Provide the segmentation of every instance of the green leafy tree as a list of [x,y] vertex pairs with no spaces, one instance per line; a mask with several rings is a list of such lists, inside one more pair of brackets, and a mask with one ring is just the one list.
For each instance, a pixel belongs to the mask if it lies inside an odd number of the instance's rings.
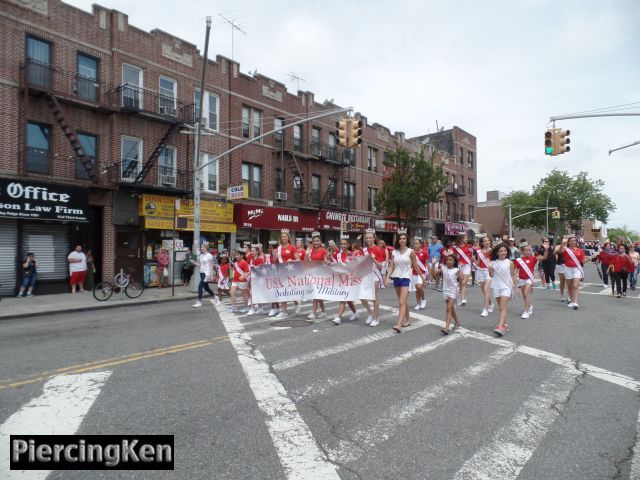
[[607,235],[610,240],[615,243],[621,239],[625,241],[629,241],[634,242],[640,240],[640,236],[637,232],[630,229],[625,225],[619,227],[607,228]]
[[388,151],[384,164],[390,169],[391,173],[385,180],[382,188],[375,198],[376,213],[383,213],[395,216],[400,224],[406,226],[416,223],[419,208],[437,200],[447,184],[447,179],[441,166],[434,164],[435,152],[427,159],[423,150],[415,155],[402,148],[398,147],[395,151]]
[[[599,179],[590,179],[586,172],[580,172],[574,176],[570,176],[566,171],[554,170],[533,187],[531,193],[524,191],[515,191],[506,196],[503,200],[503,204],[506,210],[508,205],[512,204],[512,216],[515,217],[531,210],[544,209],[548,201],[549,207],[558,209],[560,213],[560,218],[556,220],[551,219],[551,212],[549,212],[549,230],[557,235],[565,232],[565,226],[572,230],[580,229],[584,219],[596,219],[606,223],[609,216],[615,210],[615,206],[610,197],[603,193],[605,183]],[[513,220],[513,226],[519,228],[529,228],[541,231],[546,230],[547,214],[543,211],[522,216]]]

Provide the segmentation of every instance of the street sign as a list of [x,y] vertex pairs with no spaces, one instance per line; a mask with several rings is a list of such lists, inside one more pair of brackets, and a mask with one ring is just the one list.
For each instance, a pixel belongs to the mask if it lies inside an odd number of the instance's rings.
[[228,187],[227,192],[227,200],[242,199],[247,199],[249,196],[249,192],[248,183],[243,183],[245,184],[234,186]]

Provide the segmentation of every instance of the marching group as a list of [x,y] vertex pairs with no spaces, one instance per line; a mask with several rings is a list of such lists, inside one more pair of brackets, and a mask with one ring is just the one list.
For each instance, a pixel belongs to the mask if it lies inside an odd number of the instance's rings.
[[[393,286],[399,300],[398,319],[392,328],[398,333],[411,324],[408,301],[410,292],[415,292],[416,301],[415,310],[426,308],[425,288],[429,285],[442,292],[445,308],[445,324],[441,331],[445,335],[461,326],[455,308],[467,305],[467,284],[479,285],[483,300],[480,317],[488,317],[497,305],[499,315],[494,331],[496,335],[503,336],[508,332],[507,313],[509,303],[521,295],[523,303],[521,318],[526,319],[533,315],[532,292],[536,270],[540,271],[543,288],[559,288],[561,298],[571,310],[579,310],[580,283],[584,278],[584,264],[589,260],[597,260],[618,287],[619,297],[625,295],[628,272],[638,268],[637,256],[629,255],[628,247],[621,245],[612,250],[608,244],[592,257],[587,257],[574,235],[565,236],[558,245],[553,245],[553,238],[544,238],[541,246],[533,247],[523,240],[517,248],[514,239],[505,238],[494,243],[487,235],[470,243],[467,234],[457,235],[455,242],[447,241],[443,244],[435,235],[429,242],[415,236],[411,249],[407,230],[399,229],[396,244],[392,248],[376,238],[375,230],[368,230],[352,243],[348,236],[342,236],[338,246],[332,240],[323,245],[319,232],[314,232],[307,246],[300,237],[293,246],[288,230],[282,230],[279,242],[270,241],[266,252],[261,244],[253,244],[248,248],[221,254],[217,262],[203,244],[196,262],[200,271],[198,301],[192,306],[200,308],[204,290],[211,295],[215,304],[220,302],[208,285],[217,276],[219,295],[230,295],[233,312],[248,308],[247,315],[265,314],[276,319],[288,318],[289,312],[287,302],[278,302],[265,306],[251,303],[251,266],[301,261],[345,264],[357,257],[368,256],[372,257],[375,289],[375,300],[364,299],[360,300],[367,313],[366,324],[375,327],[379,325],[379,289]],[[346,308],[350,310],[349,321],[359,319],[355,303],[340,302],[333,324],[340,325]],[[323,300],[314,298],[308,319],[324,319],[326,314]],[[301,302],[294,302],[296,314],[300,312]],[[242,298],[241,306],[237,305],[238,293]]]

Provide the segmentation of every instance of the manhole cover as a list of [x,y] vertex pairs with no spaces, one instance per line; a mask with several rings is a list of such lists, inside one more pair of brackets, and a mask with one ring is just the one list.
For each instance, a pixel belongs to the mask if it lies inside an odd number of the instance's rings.
[[313,323],[312,321],[302,320],[283,320],[279,321],[276,321],[271,323],[272,326],[279,327],[306,327],[312,325]]

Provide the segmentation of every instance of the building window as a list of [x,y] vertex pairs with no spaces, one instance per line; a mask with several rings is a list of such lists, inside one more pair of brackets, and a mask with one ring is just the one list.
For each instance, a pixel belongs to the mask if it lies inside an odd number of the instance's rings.
[[450,203],[448,200],[446,203],[445,217],[447,221],[451,221],[450,208]]
[[[285,131],[281,130],[274,133],[274,143],[275,147],[280,148],[284,147],[283,146],[284,132]],[[274,123],[274,128],[277,128],[284,127],[286,121],[282,118],[275,118]],[[279,190],[277,191],[281,191],[283,190]]]
[[176,167],[177,162],[176,158],[177,150],[175,147],[164,147],[161,152],[158,162],[159,166],[159,184],[162,185],[175,187],[176,185],[177,174]]
[[311,189],[312,203],[315,205],[319,205],[321,201],[321,175],[312,175],[312,182]]
[[367,209],[372,212],[375,211],[375,198],[378,192],[378,189],[373,187],[368,187],[368,200]]
[[457,188],[456,177],[456,175],[452,174],[451,177],[451,187],[455,189]]
[[319,156],[321,155],[321,143],[320,139],[321,137],[321,133],[320,129],[313,127],[311,133],[311,141],[312,155]]
[[302,140],[303,142],[302,135],[302,127],[299,125],[295,125],[293,128],[293,141],[294,151],[298,152],[302,152],[303,148],[302,147]]
[[82,99],[94,102],[97,101],[99,92],[98,75],[98,59],[79,52],[77,54],[77,71],[76,84],[75,88],[78,96]]
[[462,146],[460,146],[460,157],[458,161],[459,164],[463,165],[464,163],[464,150]]
[[355,153],[353,149],[345,148],[347,149],[343,149],[343,163],[346,165],[351,165],[351,166],[355,165]]
[[122,137],[121,142],[121,177],[122,181],[134,181],[140,170],[140,166],[142,155],[142,140],[130,137]]
[[470,195],[474,195],[474,179],[470,178],[468,178],[468,194]]
[[464,180],[464,175],[463,177],[461,174],[460,179],[459,189],[462,194],[464,194],[465,183]]
[[[219,115],[219,97],[211,92],[205,91],[205,96],[203,100],[203,109],[205,113],[204,118],[201,118],[202,126],[210,130],[218,131],[219,127],[218,121]],[[194,90],[195,117],[195,121],[197,121],[199,117],[199,109],[200,93],[199,89]]]
[[278,192],[284,192],[284,180],[283,173],[282,169],[278,168],[276,168],[275,173],[275,191]]
[[122,70],[122,84],[121,88],[122,94],[122,106],[129,109],[138,110],[142,108],[143,102],[142,94],[143,76],[142,70],[137,67],[129,65],[123,65]]
[[468,168],[474,168],[474,163],[473,152],[469,151],[468,154],[468,160],[467,158],[468,163],[467,164]]
[[328,146],[327,155],[329,160],[335,161],[336,157],[336,138],[335,134],[331,133],[330,132],[328,139]]
[[254,138],[260,136],[261,134],[262,116],[262,112],[257,110],[253,110],[253,133],[252,137]]
[[242,179],[243,183],[247,183],[249,186],[249,196],[253,198],[261,198],[261,176],[262,168],[261,166],[243,162],[242,165]]
[[443,201],[441,200],[439,200],[437,204],[437,207],[436,218],[441,219],[443,218]]
[[371,148],[373,147],[368,147],[367,169],[370,171],[376,172],[378,171],[377,164],[377,149]]
[[51,85],[51,44],[43,40],[34,37],[28,36],[26,40],[26,54],[28,65],[28,79],[29,85],[46,89],[50,89]]
[[161,76],[159,80],[159,113],[161,114],[175,117],[176,113],[177,81]]
[[343,184],[343,208],[348,209],[356,209],[355,189],[356,187],[355,183],[345,182]]
[[[94,135],[82,133],[77,133],[77,138],[83,149],[86,156],[84,161],[89,160],[92,169],[95,168],[97,159],[97,137]],[[89,179],[89,173],[78,157],[76,157],[75,164],[75,175],[77,179]]]
[[242,137],[245,138],[250,138],[250,109],[247,107],[243,107],[242,110]]
[[26,168],[29,173],[34,173],[49,174],[49,164],[50,142],[51,126],[32,122],[27,122],[26,157]]
[[465,221],[465,205],[464,203],[460,203],[459,216],[459,220],[464,221]]
[[303,203],[303,180],[301,175],[295,174],[294,177],[294,203],[301,204]]
[[328,187],[327,189],[329,197],[330,200],[334,199],[335,201],[336,193],[336,179],[334,178],[329,178],[328,183]]
[[475,211],[474,206],[470,205],[469,206],[469,221],[471,222],[475,222]]
[[218,172],[219,162],[215,155],[203,153],[201,156],[201,165],[209,164],[203,168],[201,176],[201,188],[206,191],[213,193],[218,193],[219,189],[218,179],[219,177]]
[[261,135],[262,113],[261,111],[253,109],[247,106],[243,106],[242,111],[242,134],[243,138],[254,138]]

